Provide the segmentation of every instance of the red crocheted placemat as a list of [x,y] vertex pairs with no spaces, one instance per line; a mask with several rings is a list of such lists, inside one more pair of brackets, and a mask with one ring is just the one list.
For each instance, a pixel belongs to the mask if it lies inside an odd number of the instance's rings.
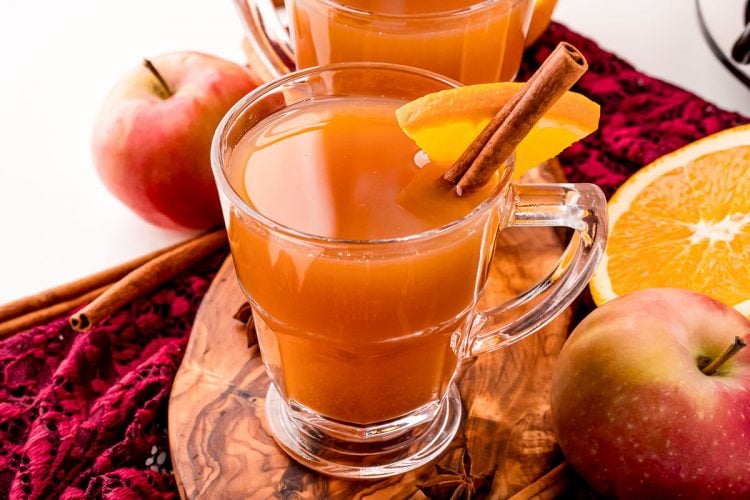
[[[170,460],[166,429],[166,412],[171,383],[180,362],[197,308],[224,256],[217,255],[168,283],[153,295],[137,301],[85,334],[72,332],[65,317],[0,341],[0,498],[141,498],[178,496]],[[610,195],[631,173],[660,156],[708,134],[749,121],[738,114],[724,111],[688,92],[638,72],[632,66],[587,39],[555,23],[525,56],[522,80],[563,40],[573,43],[587,56],[591,68],[575,88],[602,105],[600,131],[565,151],[560,158],[570,182],[595,182]]]

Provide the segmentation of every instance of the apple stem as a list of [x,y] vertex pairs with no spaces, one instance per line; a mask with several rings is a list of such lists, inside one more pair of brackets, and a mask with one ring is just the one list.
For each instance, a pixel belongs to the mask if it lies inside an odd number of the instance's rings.
[[162,76],[150,60],[145,57],[143,62],[145,67],[152,73],[162,86],[167,98],[173,95],[173,93],[171,89]]
[[709,375],[714,375],[723,364],[743,348],[747,345],[741,337],[736,336],[734,341],[731,345],[727,347],[723,353],[705,366],[706,367],[701,368],[702,373]]

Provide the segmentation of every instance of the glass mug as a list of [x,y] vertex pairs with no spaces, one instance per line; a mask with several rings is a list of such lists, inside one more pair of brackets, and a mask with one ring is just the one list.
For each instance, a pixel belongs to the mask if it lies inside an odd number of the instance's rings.
[[423,68],[448,76],[465,84],[513,80],[519,67],[533,7],[534,0],[286,0],[286,10],[289,20],[291,37],[278,18],[272,0],[234,0],[251,46],[272,77],[278,77],[294,69],[343,62],[384,62],[402,64]]
[[[419,69],[380,63],[349,63],[302,70],[261,86],[235,104],[218,126],[212,145],[212,166],[220,196],[238,280],[252,307],[260,349],[271,383],[264,405],[269,429],[280,446],[297,461],[325,474],[353,478],[377,478],[403,473],[430,461],[447,448],[461,421],[461,402],[454,381],[463,359],[513,343],[541,328],[572,302],[586,284],[604,249],[607,229],[605,197],[599,188],[590,184],[517,185],[510,183],[512,167],[473,211],[442,226],[406,236],[377,239],[342,239],[306,233],[270,219],[246,200],[245,172],[235,170],[242,162],[243,138],[264,130],[275,131],[263,147],[275,141],[286,155],[297,155],[293,135],[283,136],[290,110],[346,102],[356,113],[373,99],[401,103],[431,92],[460,85],[448,78]],[[479,310],[477,303],[485,285],[498,231],[510,226],[563,226],[576,230],[566,250],[548,277],[516,298],[488,310]],[[325,143],[314,143],[309,152],[292,158],[303,166]],[[290,161],[266,156],[262,168],[280,169]],[[278,191],[266,194],[274,199],[283,195]]]

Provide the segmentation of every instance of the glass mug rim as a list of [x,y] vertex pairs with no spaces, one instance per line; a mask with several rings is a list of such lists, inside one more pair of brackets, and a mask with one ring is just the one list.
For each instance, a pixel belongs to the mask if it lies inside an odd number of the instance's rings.
[[[447,84],[449,88],[460,88],[462,84],[450,78],[431,71],[409,66],[389,63],[371,62],[355,62],[351,63],[338,63],[312,67],[296,71],[265,83],[241,98],[224,116],[217,127],[213,136],[211,147],[211,166],[218,189],[228,198],[232,206],[240,209],[242,213],[267,229],[294,239],[317,244],[355,246],[393,244],[431,239],[462,227],[479,217],[487,211],[498,206],[498,201],[508,189],[512,175],[513,156],[508,162],[511,168],[506,168],[496,187],[488,197],[466,215],[441,226],[405,236],[377,239],[346,239],[322,236],[298,230],[275,221],[249,205],[235,190],[227,178],[223,151],[227,149],[226,139],[229,131],[244,111],[270,92],[305,77],[330,71],[338,71],[370,69],[405,73]],[[302,102],[309,99],[303,99],[297,102]]]
[[497,4],[508,3],[512,8],[525,0],[478,0],[470,6],[455,9],[441,10],[433,12],[398,14],[386,13],[349,6],[342,3],[341,0],[310,0],[326,6],[333,8],[353,16],[372,18],[401,20],[408,19],[431,19],[442,18],[448,15],[455,16],[461,16],[481,11]]

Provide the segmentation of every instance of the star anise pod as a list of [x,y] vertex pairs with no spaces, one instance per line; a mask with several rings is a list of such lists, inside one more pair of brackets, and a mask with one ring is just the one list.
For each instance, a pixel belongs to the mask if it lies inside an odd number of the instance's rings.
[[249,348],[257,344],[257,335],[251,307],[249,303],[246,302],[234,313],[233,318],[238,321],[245,324],[246,328],[247,346]]
[[476,475],[472,473],[472,461],[468,449],[464,447],[461,461],[456,468],[445,467],[439,464],[434,465],[438,474],[434,479],[417,486],[430,500],[470,500],[489,485],[494,474],[494,470]]

